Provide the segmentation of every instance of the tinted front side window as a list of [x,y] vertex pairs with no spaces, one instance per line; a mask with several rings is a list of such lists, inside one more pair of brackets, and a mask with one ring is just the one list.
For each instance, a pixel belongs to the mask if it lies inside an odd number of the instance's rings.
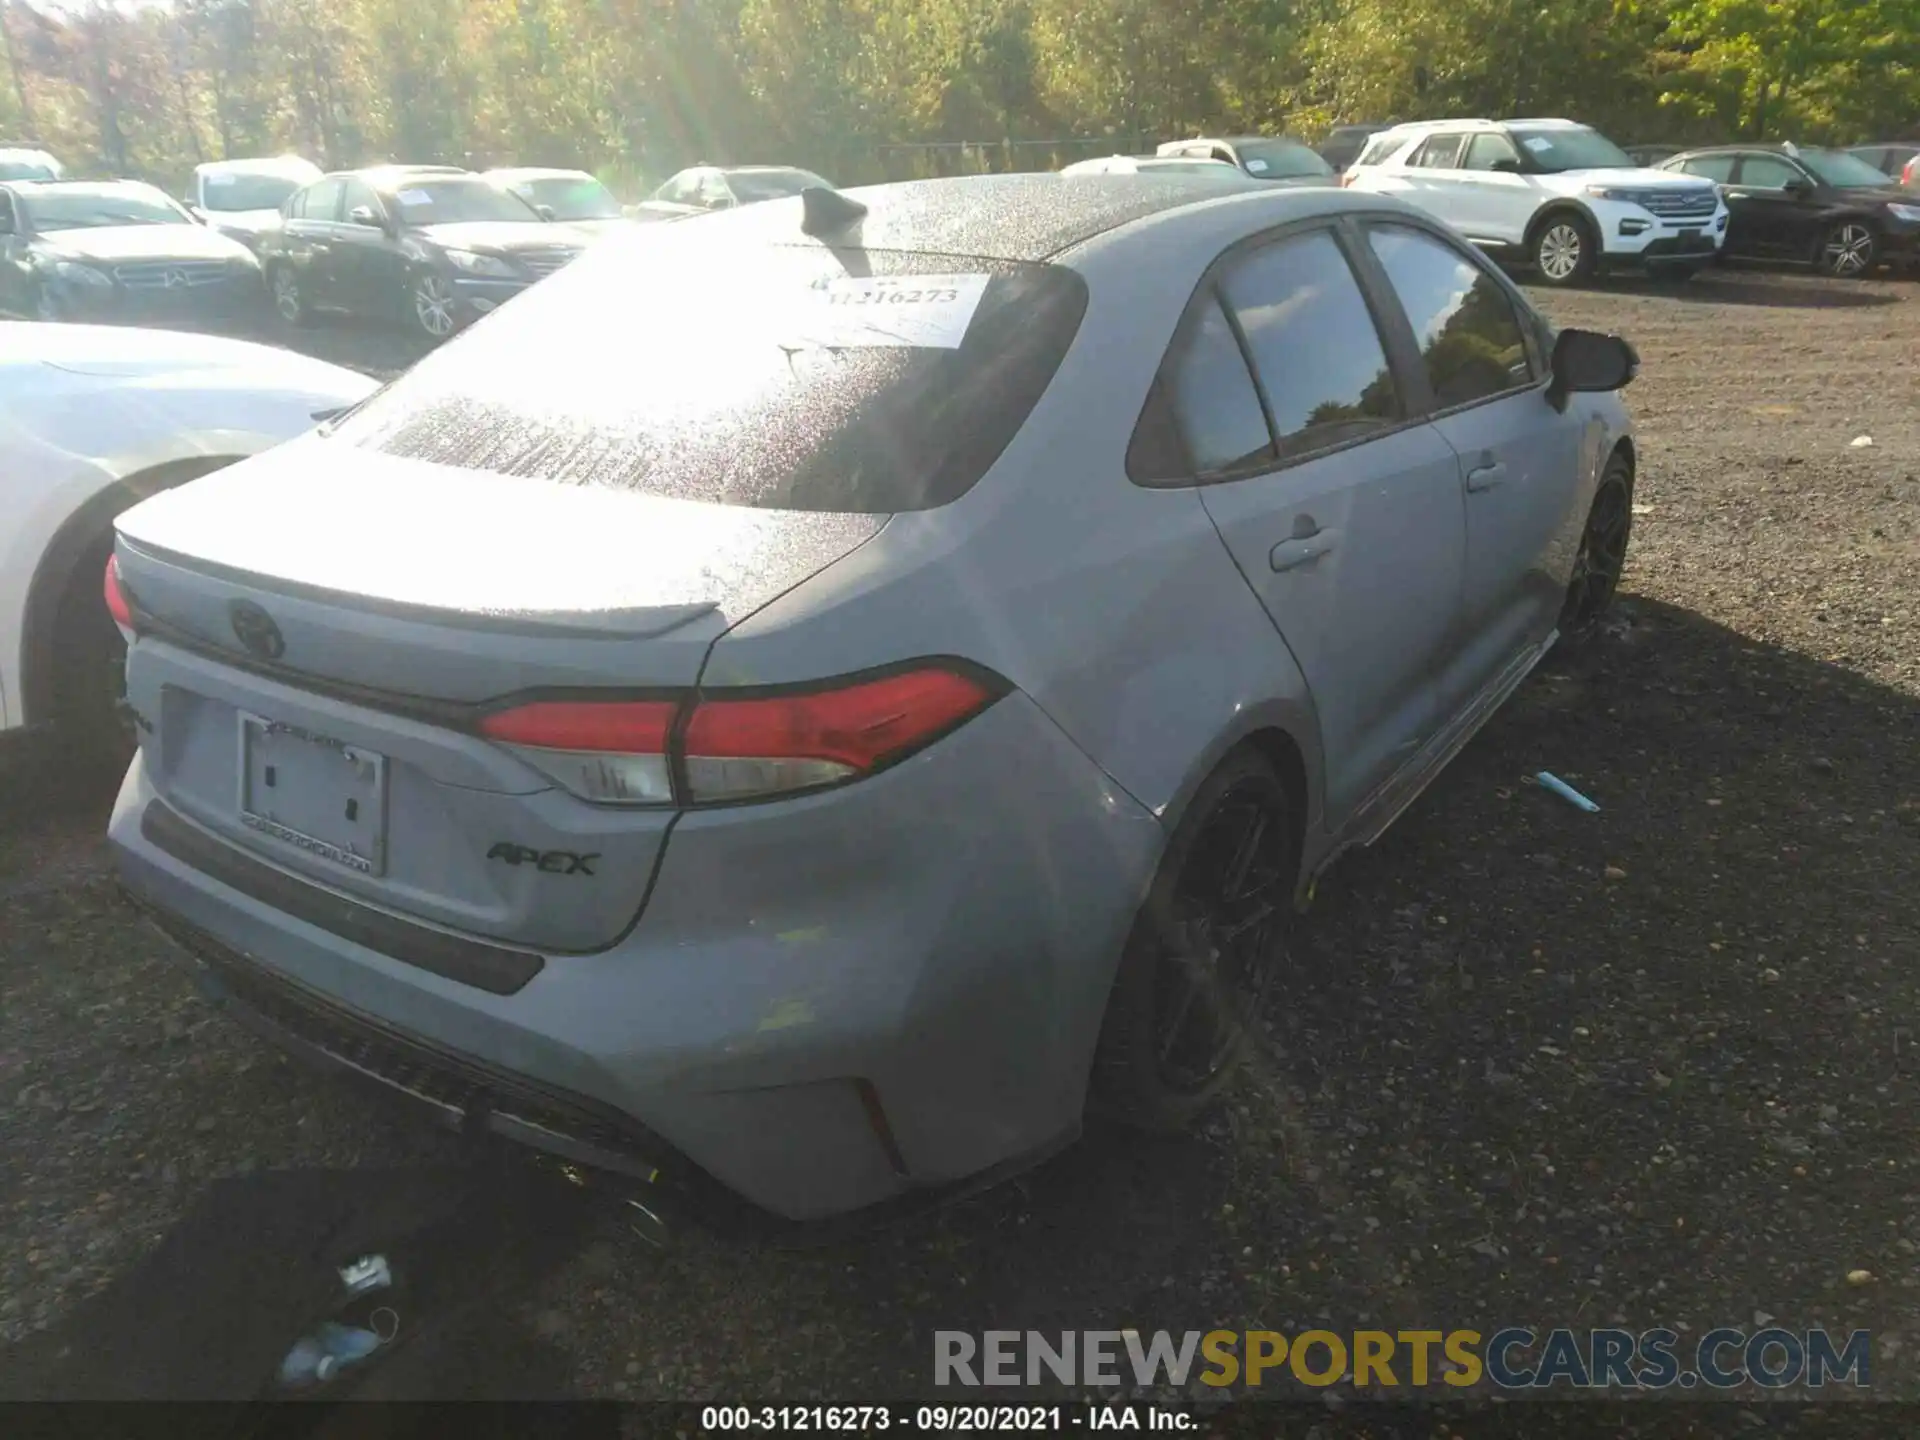
[[1370,243],[1410,321],[1439,407],[1453,407],[1533,383],[1520,321],[1508,296],[1492,277],[1451,246],[1413,229],[1383,226],[1370,231]]
[[1745,157],[1740,174],[1740,184],[1759,189],[1783,189],[1793,181],[1805,178],[1797,168],[1782,159],[1764,155],[1750,155]]
[[302,219],[318,221],[332,221],[338,217],[344,182],[338,179],[329,179],[317,182],[306,190],[299,213]]
[[952,501],[978,481],[1025,422],[1073,341],[1086,305],[1085,282],[1066,268],[988,260],[709,238],[703,226],[653,226],[607,241],[412,369],[339,425],[336,436],[377,450],[472,469],[738,506],[871,513],[926,509]]
[[348,182],[344,191],[341,214],[343,218],[350,215],[354,209],[362,207],[372,211],[376,218],[380,218],[384,212],[380,201],[371,187],[358,180]]
[[1227,270],[1221,289],[1245,335],[1256,375],[1270,404],[1281,455],[1297,454],[1341,442],[1398,421],[1403,411],[1375,323],[1344,255],[1330,233],[1317,232],[1262,247]]

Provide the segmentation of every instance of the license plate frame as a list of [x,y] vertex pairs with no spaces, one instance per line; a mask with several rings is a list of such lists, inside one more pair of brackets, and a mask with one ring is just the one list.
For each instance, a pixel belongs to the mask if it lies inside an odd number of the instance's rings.
[[[386,756],[286,722],[244,711],[238,713],[237,817],[243,826],[282,844],[364,878],[384,877],[387,863],[387,807],[389,768]],[[322,811],[330,803],[341,812],[339,820],[325,824]],[[293,784],[281,786],[279,772],[284,765]]]

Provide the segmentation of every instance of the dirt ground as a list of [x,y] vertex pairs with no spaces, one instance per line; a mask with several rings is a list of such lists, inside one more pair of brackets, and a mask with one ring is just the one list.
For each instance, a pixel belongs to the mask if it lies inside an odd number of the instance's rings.
[[[579,1387],[601,1397],[854,1399],[928,1392],[935,1328],[1343,1329],[1625,1325],[1872,1328],[1875,1394],[1920,1399],[1920,848],[1920,285],[1728,272],[1677,291],[1630,284],[1538,299],[1560,321],[1627,335],[1645,362],[1632,391],[1642,455],[1623,623],[1593,658],[1541,673],[1378,845],[1343,862],[1304,921],[1255,1072],[1198,1134],[1154,1141],[1099,1131],[1027,1178],[884,1233],[809,1249],[738,1245],[695,1233],[659,1253],[614,1218],[527,1303],[532,1327],[571,1350]],[[144,1250],[210,1178],[251,1168],[394,1161],[446,1154],[446,1142],[344,1085],[291,1066],[206,1008],[160,942],[118,900],[101,864],[98,805],[51,805],[18,780],[0,808],[0,1341],[38,1330]],[[391,337],[326,328],[307,343],[375,370],[399,363]],[[1603,806],[1585,815],[1522,781],[1553,769]]]

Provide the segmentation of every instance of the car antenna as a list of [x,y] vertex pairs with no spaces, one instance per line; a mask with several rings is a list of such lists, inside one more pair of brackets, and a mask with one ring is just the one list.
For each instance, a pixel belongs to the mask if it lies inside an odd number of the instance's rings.
[[803,233],[817,238],[847,229],[859,221],[867,212],[867,207],[837,191],[818,187],[809,187],[801,192],[804,215],[801,228]]

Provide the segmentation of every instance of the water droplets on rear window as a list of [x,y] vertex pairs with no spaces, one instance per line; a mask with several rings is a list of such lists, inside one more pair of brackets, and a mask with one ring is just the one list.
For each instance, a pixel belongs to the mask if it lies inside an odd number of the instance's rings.
[[1041,395],[1076,333],[1087,297],[1078,275],[1054,266],[803,244],[728,243],[695,221],[609,241],[436,353],[339,426],[338,438],[391,453],[468,468],[734,505],[873,513],[932,508],[963,494],[1002,452]]

